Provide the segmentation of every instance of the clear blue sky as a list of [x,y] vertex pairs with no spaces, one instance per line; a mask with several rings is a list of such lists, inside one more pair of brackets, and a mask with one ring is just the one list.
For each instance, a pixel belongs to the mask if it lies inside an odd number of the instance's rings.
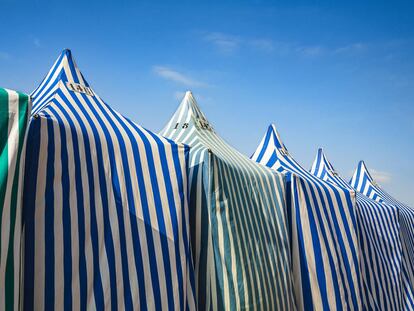
[[332,1],[299,2],[294,5],[281,2],[248,1],[200,2],[129,3],[125,1],[104,1],[100,3],[69,1],[64,4],[57,1],[2,1],[0,24],[0,86],[31,92],[38,84],[62,49],[70,48],[89,83],[109,104],[138,123],[154,131],[159,131],[175,110],[184,91],[192,89],[201,106],[216,129],[228,142],[247,155],[252,154],[270,122],[275,123],[288,149],[304,167],[310,168],[318,147],[322,147],[338,171],[348,179],[360,159],[364,159],[384,187],[399,199],[414,206],[414,6],[408,2],[388,1],[388,4],[351,1],[338,5]]

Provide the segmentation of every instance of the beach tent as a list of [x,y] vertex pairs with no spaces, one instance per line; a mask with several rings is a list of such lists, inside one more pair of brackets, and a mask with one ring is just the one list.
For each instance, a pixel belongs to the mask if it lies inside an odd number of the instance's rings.
[[197,104],[191,92],[187,92],[178,109],[161,133],[165,136],[190,145],[190,228],[195,270],[198,306],[200,310],[238,310],[248,308],[270,310],[288,310],[294,308],[293,303],[290,272],[289,245],[285,211],[285,181],[284,176],[255,163],[232,148],[219,137]]
[[351,186],[370,198],[376,201],[393,205],[398,209],[398,213],[400,226],[400,236],[402,244],[402,273],[401,277],[403,284],[403,302],[405,306],[405,310],[414,310],[414,209],[397,200],[381,188],[379,184],[375,182],[363,161],[361,161],[356,169],[350,182]]
[[64,50],[58,58],[40,85],[33,93],[33,106],[27,141],[27,157],[31,160],[26,162],[23,204],[24,212],[25,254],[24,265],[24,310],[88,310],[92,309],[133,310],[141,309],[158,310],[195,309],[195,303],[192,288],[192,269],[188,222],[187,179],[188,147],[175,143],[150,132],[137,125],[110,108],[94,91],[79,70],[69,50]]
[[[359,192],[356,192],[356,211],[358,227],[358,235],[361,273],[362,279],[362,297],[363,305],[365,310],[403,310],[403,304],[402,299],[401,264],[402,254],[400,234],[400,224],[398,214],[398,209],[393,205],[378,202],[371,199]],[[351,190],[354,190],[335,170],[325,155],[322,149],[319,149],[311,170],[311,173],[327,181]]]
[[21,223],[21,195],[22,178],[21,167],[23,167],[23,157],[21,157],[30,107],[30,103],[29,96],[18,92],[6,89],[0,88],[0,310],[19,310],[20,277]]
[[290,154],[280,138],[275,126],[271,124],[252,158],[254,160],[280,172],[286,173],[288,178],[288,194],[287,198],[291,233],[292,261],[296,303],[298,310],[357,310],[361,308],[360,289],[360,278],[358,252],[356,220],[354,210],[354,193],[346,189],[326,182],[310,173],[299,165]]

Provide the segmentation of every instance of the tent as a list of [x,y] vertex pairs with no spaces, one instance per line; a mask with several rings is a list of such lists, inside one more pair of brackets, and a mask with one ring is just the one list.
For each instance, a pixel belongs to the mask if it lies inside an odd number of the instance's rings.
[[[402,255],[401,242],[399,234],[400,224],[398,218],[398,211],[395,206],[375,201],[367,197],[360,192],[356,192],[356,211],[358,227],[358,233],[361,274],[362,278],[362,297],[363,305],[365,310],[402,310],[402,285],[400,280],[401,270],[401,259]],[[325,155],[322,149],[319,149],[311,170],[311,173],[325,180],[348,189],[354,190],[335,170]]]
[[190,166],[189,170],[190,190],[190,227],[195,271],[198,306],[200,310],[237,310],[249,308],[272,310],[288,310],[294,308],[291,284],[289,245],[285,211],[285,181],[284,176],[255,163],[232,148],[219,137],[197,104],[191,92],[187,92],[179,107],[162,132],[165,136],[190,145]]
[[378,202],[394,205],[398,210],[398,217],[400,225],[400,236],[402,244],[402,276],[401,276],[403,284],[403,302],[406,310],[414,310],[414,209],[398,201],[380,187],[374,180],[370,174],[364,162],[362,160],[356,169],[350,182],[351,186],[368,197]]
[[290,154],[280,138],[275,126],[271,124],[256,151],[251,158],[277,171],[286,173],[288,177],[288,194],[287,198],[291,231],[292,265],[294,280],[296,303],[298,310],[355,310],[360,309],[360,279],[358,252],[356,220],[354,210],[354,193],[344,188],[326,182],[316,177],[300,166]]
[[0,201],[0,310],[18,310],[18,306],[20,286],[20,267],[21,213],[21,194],[22,177],[21,170],[23,158],[21,155],[23,146],[30,106],[29,96],[18,92],[6,89],[0,88]]
[[107,105],[94,91],[79,70],[69,50],[64,50],[58,58],[40,85],[33,93],[33,109],[27,137],[27,158],[32,159],[26,162],[23,205],[24,211],[25,252],[24,267],[24,308],[28,310],[84,310],[189,309],[195,309],[191,255],[189,240],[187,186],[188,147],[163,138],[144,129],[122,116]]

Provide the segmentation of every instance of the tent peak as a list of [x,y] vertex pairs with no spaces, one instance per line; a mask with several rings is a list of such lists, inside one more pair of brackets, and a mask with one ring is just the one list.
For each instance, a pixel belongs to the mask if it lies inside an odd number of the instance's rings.
[[273,142],[274,148],[282,152],[284,154],[282,155],[287,155],[288,151],[281,138],[275,124],[273,123],[271,123],[268,128],[268,132],[267,130],[268,135],[273,138]]
[[366,164],[362,159],[360,162],[359,160],[357,167],[354,172],[353,176],[352,176],[350,182],[349,180],[350,185],[358,190],[363,190],[361,189],[360,188],[360,181],[364,181],[371,185],[375,187],[380,185],[378,185],[378,184],[371,175],[367,168]]
[[370,173],[364,161],[362,160],[360,160],[358,164],[357,168],[354,175],[359,173],[365,175],[371,182],[375,182]]
[[[77,66],[72,53],[70,49],[64,49],[60,54],[41,83],[39,85],[31,94],[33,101],[32,115],[45,105],[46,105],[54,92],[64,84],[71,91],[83,93],[89,95],[93,93],[88,83],[84,78],[81,72]],[[48,97],[44,95],[48,93]]]
[[[60,81],[74,83],[89,87],[89,85],[83,76],[76,63],[71,50],[66,47],[60,54],[44,79],[40,86],[47,84],[51,85]],[[35,96],[36,90],[31,94]]]
[[311,173],[319,177],[320,177],[323,171],[326,171],[326,173],[337,174],[333,166],[329,160],[328,159],[322,147],[318,147],[317,154],[314,161],[311,169]]
[[310,173],[324,180],[330,181],[340,187],[347,189],[352,193],[355,194],[354,190],[340,175],[335,169],[331,162],[327,158],[322,148],[318,148],[317,156],[316,157],[311,168]]
[[174,131],[179,128],[188,128],[194,125],[196,129],[200,129],[214,131],[213,127],[209,122],[200,108],[192,92],[188,90],[185,94],[178,108],[164,129],[161,131],[161,135],[168,136],[169,131],[174,130]]
[[360,166],[366,169],[367,171],[367,167],[364,161],[365,160],[361,160],[358,162],[358,166]]

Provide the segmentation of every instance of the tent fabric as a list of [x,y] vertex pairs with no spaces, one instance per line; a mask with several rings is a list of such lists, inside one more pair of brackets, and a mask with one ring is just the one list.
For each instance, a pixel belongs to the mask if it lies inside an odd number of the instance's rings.
[[21,155],[24,144],[24,140],[30,107],[29,95],[7,89],[0,88],[0,201],[0,310],[19,310],[20,276],[21,222],[21,189],[22,181],[21,164],[24,159]]
[[113,110],[93,91],[76,65],[69,50],[65,50],[61,54],[41,84],[33,93],[33,107],[27,140],[27,158],[32,159],[26,163],[23,205],[24,209],[25,248],[24,271],[24,310],[59,310],[134,310],[141,309],[160,310],[195,309],[193,290],[194,284],[189,240],[187,179],[188,147],[163,138],[144,129]]
[[162,132],[165,136],[190,145],[190,226],[196,281],[198,306],[200,310],[237,310],[249,308],[272,310],[288,310],[294,308],[291,283],[289,244],[285,211],[285,180],[283,175],[255,163],[229,146],[219,137],[197,104],[191,92],[187,92],[178,109]]
[[361,161],[356,169],[350,182],[351,186],[368,197],[378,202],[394,205],[398,209],[398,213],[400,226],[400,236],[402,244],[402,269],[403,295],[404,310],[414,310],[414,209],[399,201],[394,198],[384,190],[374,180],[363,161]]
[[[400,225],[398,213],[398,209],[393,205],[378,202],[371,199],[359,192],[356,192],[356,211],[358,226],[358,235],[361,273],[363,286],[362,287],[362,297],[363,305],[365,310],[403,310],[402,297],[402,285],[400,280],[401,270],[402,251],[401,240],[399,235],[400,229]],[[336,172],[333,166],[327,158],[322,149],[319,149],[311,170],[311,173],[327,181],[351,190],[355,190]]]
[[360,277],[358,253],[356,218],[354,211],[354,193],[346,189],[326,182],[310,173],[299,165],[290,154],[280,138],[275,126],[271,124],[256,151],[253,155],[252,159],[273,169],[288,174],[288,206],[290,218],[292,257],[292,268],[294,280],[296,304],[299,310],[357,310],[361,308],[360,289]]

